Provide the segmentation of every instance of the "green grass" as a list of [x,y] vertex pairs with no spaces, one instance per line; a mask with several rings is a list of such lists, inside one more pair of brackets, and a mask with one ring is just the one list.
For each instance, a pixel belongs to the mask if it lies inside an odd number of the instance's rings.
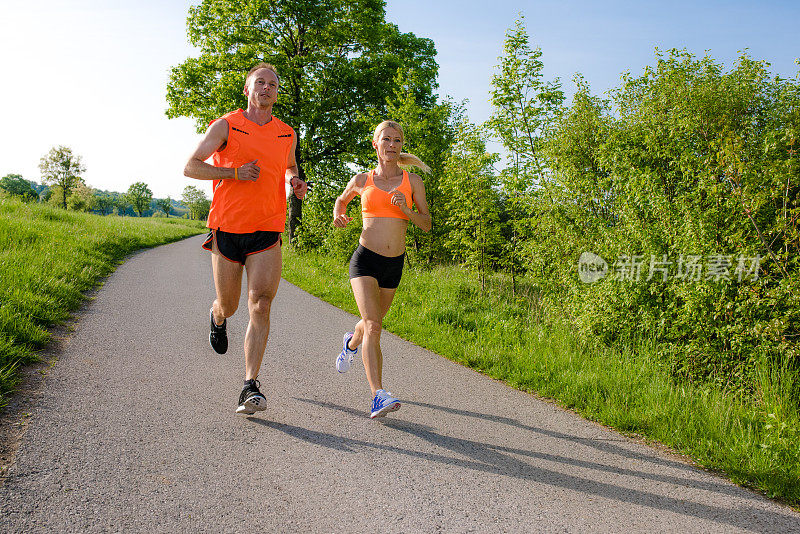
[[50,328],[68,319],[71,311],[77,309],[85,298],[85,292],[96,286],[101,279],[112,272],[125,256],[136,250],[178,240],[202,232],[202,223],[183,219],[102,217],[38,204],[27,204],[11,199],[0,199],[0,330],[0,408],[6,404],[10,393],[18,382],[20,367],[37,360],[37,352],[51,340]]
[[[473,275],[455,267],[439,267],[429,270],[407,269],[384,325],[389,331],[428,349],[526,391],[535,392],[600,423],[662,443],[686,455],[705,468],[720,471],[734,481],[794,505],[800,504],[800,422],[797,405],[791,398],[794,376],[785,368],[760,365],[756,398],[737,396],[706,386],[676,383],[658,362],[654,347],[643,345],[615,350],[581,338],[566,326],[550,320],[547,327],[535,318],[542,314],[538,304],[527,298],[513,298],[504,291],[490,290],[484,295]],[[314,253],[299,254],[285,247],[283,276],[291,282],[333,304],[355,314],[357,309],[349,287],[346,262]]]

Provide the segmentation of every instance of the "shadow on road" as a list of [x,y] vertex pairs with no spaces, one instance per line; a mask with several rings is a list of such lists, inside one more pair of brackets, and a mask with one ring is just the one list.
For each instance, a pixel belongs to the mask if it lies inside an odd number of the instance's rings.
[[[796,527],[796,521],[788,511],[786,515],[755,507],[728,508],[713,506],[589,479],[548,469],[534,464],[528,460],[541,460],[632,477],[644,478],[684,488],[691,488],[731,495],[739,498],[758,499],[755,495],[728,484],[719,484],[635,470],[531,450],[525,450],[444,435],[429,426],[396,419],[383,419],[378,423],[458,455],[453,456],[425,450],[417,450],[367,441],[251,417],[251,422],[282,432],[294,438],[336,450],[353,453],[366,450],[376,450],[410,456],[424,461],[528,480],[582,493],[707,520],[754,532],[763,531],[757,524],[770,525],[769,531],[785,531]],[[644,461],[660,463],[690,471],[690,467],[680,463],[639,454],[605,441],[600,442],[525,425],[513,419],[422,403],[406,402],[417,406],[448,411],[455,415],[478,418],[510,425],[529,431],[598,448],[604,452]],[[365,417],[362,411],[328,402],[299,398],[294,399],[338,411],[360,419]],[[760,520],[754,525],[756,516]]]
[[[625,442],[625,437],[620,437],[614,440],[586,438],[532,426],[524,424],[515,419],[503,416],[492,415],[460,409],[413,401],[405,401],[403,403],[446,412],[450,414],[480,419],[503,424],[538,434],[575,443],[629,459],[663,466],[692,473],[699,469],[678,461],[651,455],[646,455],[615,444],[612,441]],[[651,473],[620,470],[606,466],[601,466],[606,470],[620,474],[631,474],[669,483],[677,483],[681,485],[741,497],[743,492],[729,484],[707,483],[675,477],[662,477]],[[748,494],[748,498],[755,499],[759,498]]]

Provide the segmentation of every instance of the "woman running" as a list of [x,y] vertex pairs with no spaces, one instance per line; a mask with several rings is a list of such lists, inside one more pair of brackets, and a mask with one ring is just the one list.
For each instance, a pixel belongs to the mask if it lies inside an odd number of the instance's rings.
[[[349,278],[361,317],[353,332],[345,332],[342,350],[336,361],[337,372],[343,373],[349,370],[359,345],[363,343],[362,358],[373,398],[370,418],[380,417],[400,408],[400,402],[384,389],[382,382],[382,369],[383,357],[380,346],[381,323],[389,309],[401,278],[405,255],[406,232],[409,220],[425,232],[431,230],[432,222],[425,195],[425,187],[420,176],[401,169],[399,165],[411,165],[430,173],[430,168],[417,157],[400,151],[405,140],[402,127],[394,121],[384,121],[375,128],[372,144],[377,154],[378,166],[372,171],[355,175],[335,202],[333,213],[333,225],[343,229],[352,219],[346,215],[346,206],[357,195],[361,196],[363,227],[358,246],[350,259]],[[417,211],[412,210],[412,204],[416,205]]]

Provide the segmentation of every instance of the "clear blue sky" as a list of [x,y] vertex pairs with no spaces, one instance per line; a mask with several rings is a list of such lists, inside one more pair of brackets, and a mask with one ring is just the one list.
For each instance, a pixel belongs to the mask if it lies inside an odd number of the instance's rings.
[[[133,181],[146,181],[157,196],[178,198],[186,184],[209,186],[183,177],[181,169],[199,139],[189,119],[168,120],[165,116],[165,90],[169,69],[193,53],[185,39],[185,20],[191,1],[41,0],[30,2],[7,2],[0,11],[0,67],[4,75],[0,88],[0,107],[5,126],[0,131],[0,176],[14,172],[39,182],[38,161],[53,145],[65,144],[82,156],[87,167],[85,178],[90,187],[124,192]],[[502,52],[504,34],[522,12],[533,44],[542,48],[546,77],[560,77],[569,93],[573,74],[581,72],[598,94],[616,85],[623,70],[636,74],[654,61],[654,48],[685,48],[701,56],[705,50],[728,67],[745,47],[754,58],[770,61],[773,73],[792,78],[799,72],[795,61],[800,55],[800,1],[663,2],[633,1],[518,1],[388,0],[386,17],[404,31],[435,40],[440,68],[439,93],[460,100],[469,99],[468,111],[472,122],[482,122],[491,114],[488,97],[493,70]]]

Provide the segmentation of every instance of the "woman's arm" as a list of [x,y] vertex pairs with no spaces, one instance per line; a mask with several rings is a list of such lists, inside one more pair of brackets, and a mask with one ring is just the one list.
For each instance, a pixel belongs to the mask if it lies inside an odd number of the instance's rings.
[[395,188],[392,192],[392,196],[391,200],[394,205],[398,206],[409,219],[413,223],[426,233],[432,229],[432,222],[425,194],[425,189],[423,180],[416,174],[408,173],[412,188],[412,200],[414,205],[416,205],[417,211],[408,208],[407,203],[403,194]]
[[333,211],[333,225],[340,228],[344,228],[353,218],[346,216],[346,208],[350,201],[358,194],[359,194],[365,183],[365,176],[361,174],[357,174],[349,181],[344,190],[335,200]]

